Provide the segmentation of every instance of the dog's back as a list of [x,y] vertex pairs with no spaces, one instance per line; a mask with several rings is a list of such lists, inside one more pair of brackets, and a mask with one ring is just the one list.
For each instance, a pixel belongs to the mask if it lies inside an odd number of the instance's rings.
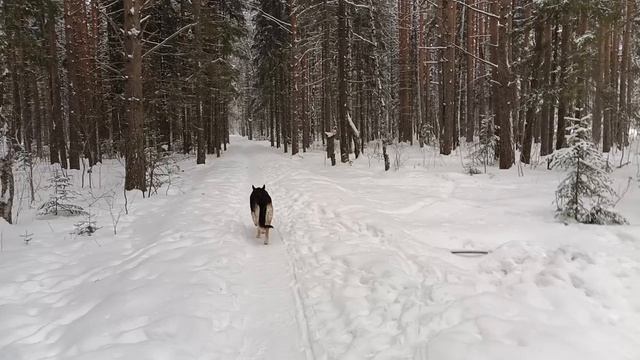
[[271,223],[273,215],[273,208],[271,199],[263,184],[263,187],[257,187],[252,186],[253,190],[250,199],[250,206],[255,226],[262,228],[272,228]]
[[265,239],[264,243],[266,246],[269,242],[269,229],[272,228],[271,223],[273,216],[273,207],[271,198],[265,188],[264,184],[262,188],[258,187],[252,186],[253,190],[250,199],[250,205],[253,221],[257,231],[256,238],[259,238],[261,233],[265,232]]

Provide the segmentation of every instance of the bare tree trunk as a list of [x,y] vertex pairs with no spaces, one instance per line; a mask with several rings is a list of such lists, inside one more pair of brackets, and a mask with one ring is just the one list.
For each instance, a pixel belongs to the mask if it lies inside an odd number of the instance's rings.
[[195,71],[196,71],[194,87],[196,119],[198,125],[196,133],[196,140],[197,144],[196,159],[196,164],[205,164],[207,147],[206,134],[207,127],[205,121],[205,117],[203,113],[204,101],[203,76],[202,78],[203,67],[201,60],[203,56],[202,49],[202,33],[203,21],[201,13],[201,0],[195,0],[192,2],[193,10],[193,14],[197,24],[194,31],[195,35],[195,61],[197,65]]
[[43,155],[43,137],[42,114],[41,99],[40,92],[37,80],[33,76],[31,87],[32,85],[33,101],[33,124],[36,146],[36,155],[41,159]]
[[[13,167],[13,156],[12,151],[8,151],[4,158],[0,158],[0,217],[7,221],[10,224],[12,224],[12,210],[14,195],[14,178],[12,169]],[[7,146],[11,147],[11,142],[7,141]]]
[[33,90],[31,85],[33,76],[28,71],[24,71],[21,81],[21,97],[20,97],[22,112],[22,121],[23,147],[24,151],[32,155],[33,131],[33,116],[31,99],[33,99]]
[[[321,111],[322,115],[322,132],[328,132],[331,128],[330,119],[331,121],[330,88],[331,81],[330,56],[329,50],[330,46],[330,30],[325,20],[322,23],[322,47],[321,52],[322,60],[321,58],[322,80],[322,92],[321,96],[322,100],[322,107]],[[328,15],[328,7],[327,0],[323,0],[323,12]]]
[[81,127],[84,123],[86,114],[84,110],[85,104],[83,100],[84,91],[84,79],[81,77],[83,56],[82,51],[82,42],[85,34],[82,28],[84,15],[82,0],[64,0],[64,13],[67,59],[66,66],[68,70],[68,106],[69,110],[68,122],[69,148],[69,167],[72,169],[80,169],[80,159],[82,155],[81,134]]
[[560,56],[559,61],[560,68],[559,83],[559,97],[558,114],[556,138],[556,149],[560,149],[566,146],[566,138],[565,140],[566,128],[565,118],[567,115],[568,107],[571,102],[569,97],[570,83],[568,80],[569,73],[568,62],[570,55],[571,28],[569,24],[570,22],[567,15],[562,15],[562,28]]
[[548,23],[545,23],[543,33],[543,47],[544,51],[542,77],[541,87],[544,92],[540,123],[540,130],[541,146],[540,155],[545,156],[550,154],[550,142],[553,141],[549,138],[550,128],[552,125],[549,120],[553,118],[551,102],[552,101],[550,92],[551,90],[552,54],[552,25]]
[[[475,47],[474,29],[475,19],[475,11],[466,10],[467,18],[466,17],[467,23],[466,46],[467,50],[466,63],[466,143],[472,143],[474,140],[475,112],[475,94],[474,79],[475,61],[473,56]],[[467,0],[469,6],[473,7],[475,4],[475,0]]]
[[302,86],[302,111],[301,115],[302,123],[302,147],[304,153],[310,146],[310,137],[309,110],[308,108],[310,103],[309,88],[308,82],[309,80],[309,73],[307,57],[306,55],[301,59],[302,63],[302,80],[301,78]]
[[271,82],[271,93],[268,97],[269,101],[269,105],[268,109],[269,113],[269,124],[270,142],[270,146],[273,147],[275,146],[275,116],[274,93],[274,89],[273,82]]
[[295,156],[299,151],[299,121],[300,113],[299,109],[301,101],[305,101],[304,97],[299,93],[300,89],[299,88],[300,66],[298,62],[298,55],[297,50],[298,37],[297,20],[292,0],[288,0],[291,13],[291,40],[292,42],[290,58],[291,64],[290,68],[291,76],[291,82],[290,86],[291,90],[290,99],[290,119],[291,153]]
[[440,153],[446,155],[451,154],[453,147],[455,123],[455,81],[456,77],[455,70],[455,51],[456,19],[456,1],[452,0],[442,0],[443,32],[443,37],[447,37],[443,44],[446,48],[444,58],[442,76],[443,102],[444,111],[443,112],[443,137],[440,142],[441,144]]
[[55,28],[55,10],[51,7],[48,11],[46,25],[48,40],[48,51],[47,68],[48,72],[49,110],[51,127],[50,136],[50,160],[52,164],[60,162],[62,169],[68,168],[65,136],[62,115],[62,101],[60,92],[61,86],[58,72],[57,41],[57,36]]
[[612,144],[611,133],[611,112],[612,110],[610,100],[612,92],[611,85],[612,84],[611,77],[611,68],[612,70],[611,62],[616,60],[611,58],[612,53],[611,48],[611,39],[612,35],[609,31],[611,27],[609,26],[605,35],[604,50],[604,56],[603,69],[604,75],[603,79],[604,95],[603,99],[604,103],[603,110],[603,131],[602,135],[603,141],[603,145],[602,149],[605,154],[609,152]]
[[628,146],[628,137],[630,121],[630,117],[627,100],[627,86],[633,81],[630,77],[631,49],[631,40],[632,24],[631,19],[633,16],[635,0],[625,0],[625,22],[622,43],[622,55],[620,67],[620,74],[619,109],[619,114],[618,125],[616,129],[616,142],[620,148]]
[[137,189],[145,193],[146,187],[146,174],[144,144],[144,134],[142,78],[142,50],[141,41],[142,31],[140,25],[141,0],[124,0],[124,18],[126,63],[125,70],[126,78],[125,98],[127,102],[126,113],[128,127],[127,136],[126,169],[125,190],[131,190]]
[[[521,160],[524,164],[529,164],[531,159],[531,149],[534,136],[534,133],[537,122],[538,102],[530,100],[527,103],[525,130],[522,147]],[[544,26],[541,19],[535,21],[536,22],[534,27],[535,35],[534,61],[529,78],[530,78],[530,94],[536,94],[539,86],[540,72],[539,68],[543,55],[543,38]]]
[[592,76],[595,80],[596,93],[595,93],[593,110],[592,133],[592,141],[599,146],[602,140],[603,126],[604,100],[605,93],[604,76],[607,55],[606,48],[606,30],[607,26],[604,24],[600,24],[598,30],[596,38],[597,38],[598,50],[597,58],[594,62]]
[[[626,74],[625,73],[626,80],[626,94],[624,94],[625,98],[625,126],[623,130],[624,144],[625,146],[629,146],[629,132],[631,124],[631,114],[630,109],[634,92],[634,84],[635,80],[634,73],[631,69],[632,67],[631,58],[627,59]],[[637,8],[636,2],[632,0],[627,0],[627,14],[636,14]],[[633,30],[633,22],[629,21],[627,24],[629,27],[629,35],[630,37]],[[630,49],[631,45],[632,40],[630,38],[629,42],[624,41]],[[630,51],[629,52],[628,56],[631,57]]]
[[11,76],[12,90],[12,114],[11,118],[12,122],[10,127],[12,131],[10,136],[14,136],[18,144],[23,141],[24,137],[23,132],[24,124],[23,103],[24,89],[21,88],[22,69],[21,69],[23,62],[21,55],[22,51],[15,44],[9,49],[10,55]]
[[337,56],[338,66],[338,105],[338,118],[340,137],[340,142],[341,162],[345,163],[349,162],[348,141],[348,133],[347,116],[348,112],[347,75],[346,63],[347,59],[347,24],[345,4],[345,0],[338,0],[337,12],[338,26],[338,52]]
[[619,30],[617,24],[614,24],[611,38],[610,53],[610,64],[611,68],[610,81],[608,96],[608,112],[610,117],[609,126],[609,134],[610,147],[614,144],[620,145],[617,143],[618,135],[616,131],[619,127],[618,88],[619,82],[619,64],[618,57],[620,42]]
[[411,48],[410,44],[411,24],[411,7],[408,0],[398,0],[398,22],[399,26],[398,30],[399,38],[399,82],[398,86],[399,96],[398,138],[400,142],[412,142],[412,118],[413,108],[412,104],[411,67]]
[[494,100],[496,124],[500,125],[499,154],[499,165],[500,169],[508,169],[514,164],[514,152],[512,140],[512,129],[511,114],[513,101],[512,100],[513,94],[511,82],[511,75],[508,63],[507,25],[509,22],[509,12],[510,0],[501,0],[496,5],[498,8],[496,13],[500,15],[500,20],[494,20],[492,35],[497,34],[497,47],[495,47],[493,57],[494,62],[498,67],[494,71],[494,78],[493,87],[495,97]]

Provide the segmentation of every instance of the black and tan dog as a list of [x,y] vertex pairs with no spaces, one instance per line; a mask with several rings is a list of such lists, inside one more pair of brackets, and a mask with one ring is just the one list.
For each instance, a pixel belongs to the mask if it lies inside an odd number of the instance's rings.
[[252,217],[257,230],[256,238],[260,238],[261,233],[265,233],[265,239],[264,244],[268,246],[269,240],[269,230],[272,228],[271,224],[273,216],[273,207],[271,198],[265,188],[265,184],[261,187],[256,187],[252,185],[253,190],[250,197],[250,205]]

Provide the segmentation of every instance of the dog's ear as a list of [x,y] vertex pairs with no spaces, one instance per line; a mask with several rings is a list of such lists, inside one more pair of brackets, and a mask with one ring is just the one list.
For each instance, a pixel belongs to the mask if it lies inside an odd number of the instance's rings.
[[262,188],[264,191],[266,186],[264,183]]
[[255,190],[256,188],[256,187],[252,185],[252,189]]

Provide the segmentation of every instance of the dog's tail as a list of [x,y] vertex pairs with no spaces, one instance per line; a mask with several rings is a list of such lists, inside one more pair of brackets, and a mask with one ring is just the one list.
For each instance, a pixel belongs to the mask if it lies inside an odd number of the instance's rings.
[[274,227],[270,225],[266,225],[266,222],[267,204],[262,204],[258,207],[260,207],[259,218],[259,226],[263,228],[272,228]]

